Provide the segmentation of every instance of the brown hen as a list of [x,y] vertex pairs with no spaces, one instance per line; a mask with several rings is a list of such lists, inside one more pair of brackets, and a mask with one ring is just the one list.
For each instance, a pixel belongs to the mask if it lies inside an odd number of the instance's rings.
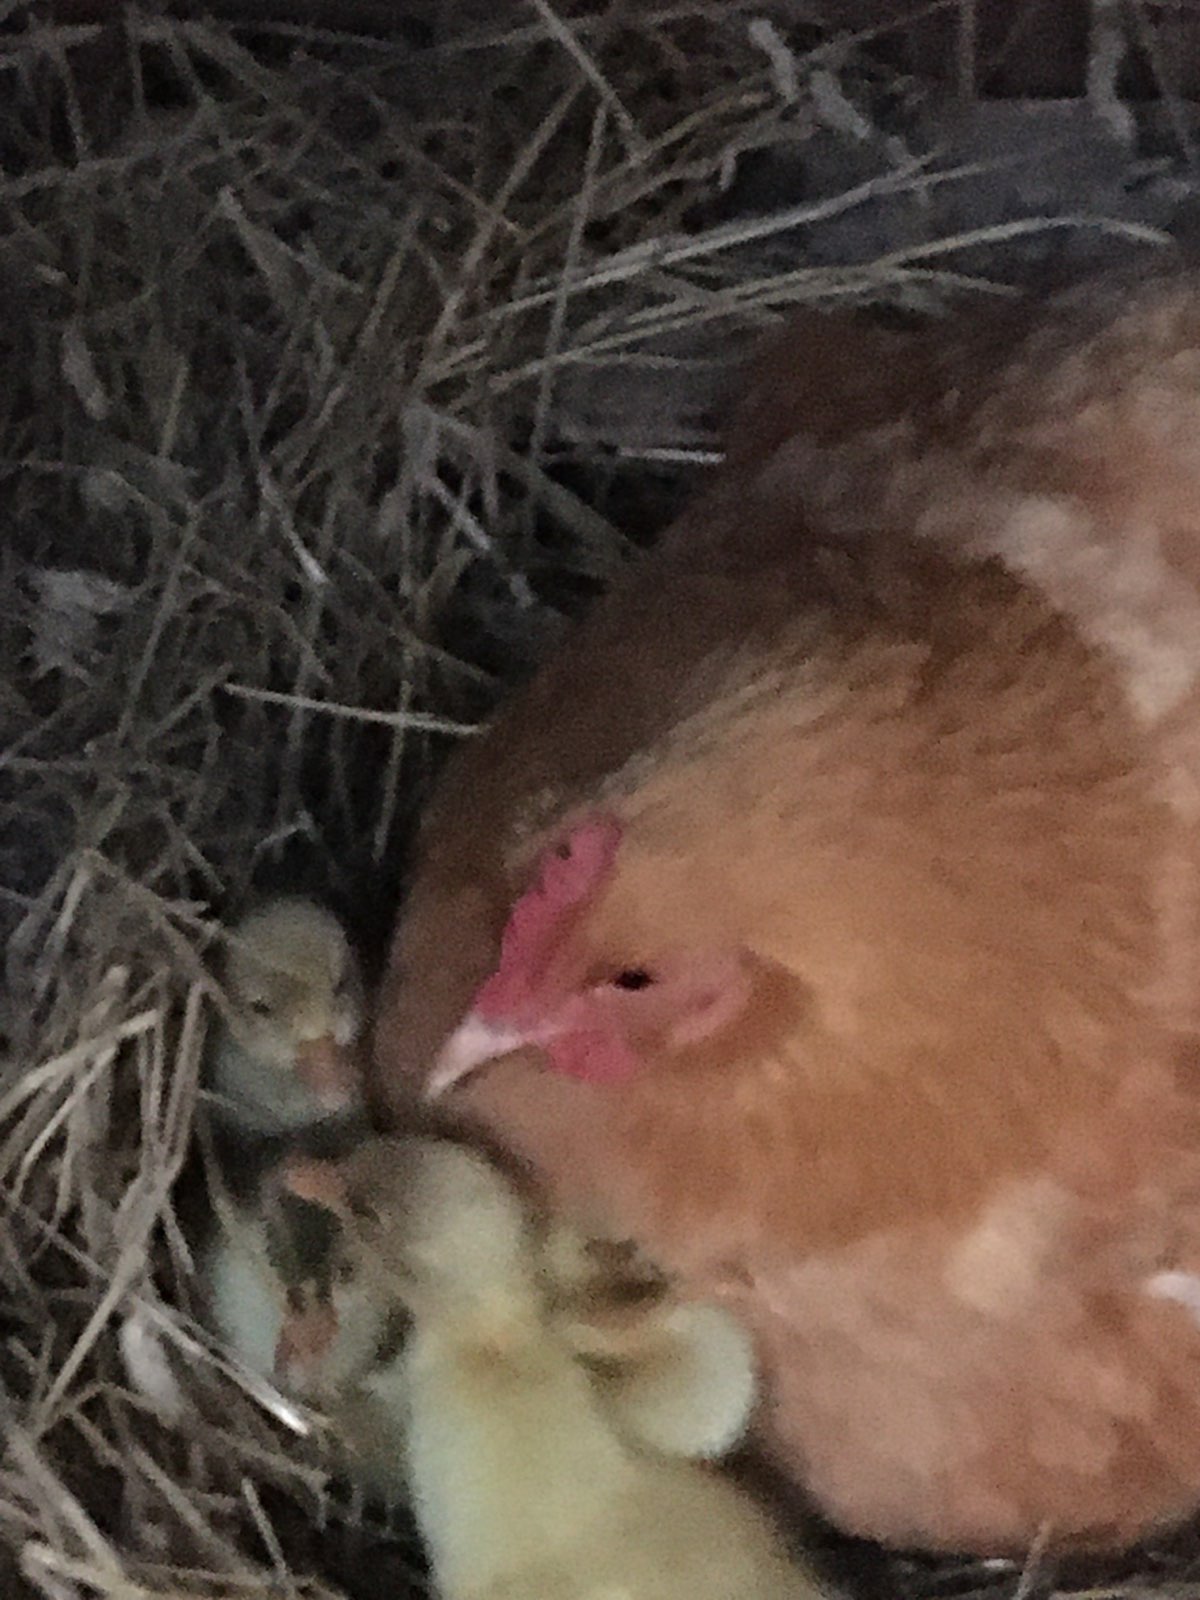
[[723,475],[449,768],[424,826],[376,1030],[379,1083],[393,1110],[426,1093],[525,1160],[565,1211],[640,1246],[698,1296],[723,1296],[752,1327],[769,1381],[756,1436],[773,1461],[845,1528],[891,1541],[986,1551],[1125,1543],[1200,1506],[1200,1056],[1200,278],[1182,274],[1098,285],[911,336],[808,318],[753,366]]

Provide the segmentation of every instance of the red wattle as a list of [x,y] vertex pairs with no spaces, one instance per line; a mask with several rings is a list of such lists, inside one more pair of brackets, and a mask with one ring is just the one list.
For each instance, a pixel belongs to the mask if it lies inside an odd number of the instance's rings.
[[631,1047],[617,1035],[607,1031],[582,1029],[560,1035],[547,1043],[545,1047],[551,1069],[556,1072],[582,1081],[601,1084],[620,1082],[636,1074],[640,1066],[639,1059]]

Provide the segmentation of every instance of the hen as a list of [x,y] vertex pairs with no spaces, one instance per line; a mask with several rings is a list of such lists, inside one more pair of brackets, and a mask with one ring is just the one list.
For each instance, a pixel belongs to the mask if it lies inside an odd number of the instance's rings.
[[1123,1544],[1200,1506],[1200,1031],[1200,279],[1183,273],[1071,290],[1033,304],[907,336],[808,318],[753,367],[724,473],[447,770],[421,834],[375,1034],[380,1089],[395,1110],[422,1093],[524,1159],[566,1213],[637,1244],[697,1297],[723,1297],[753,1329],[769,1387],[755,1430],[766,1455],[847,1529],[891,1541],[986,1551]]

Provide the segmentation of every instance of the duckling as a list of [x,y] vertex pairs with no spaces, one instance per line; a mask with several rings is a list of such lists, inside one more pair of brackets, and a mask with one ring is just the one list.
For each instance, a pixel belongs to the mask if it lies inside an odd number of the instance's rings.
[[355,1109],[362,1099],[362,1069],[357,1050],[364,1019],[363,985],[358,964],[343,926],[333,914],[313,901],[298,897],[279,897],[262,904],[229,931],[223,974],[227,1010],[217,1027],[207,1064],[209,1085],[229,1123],[251,1134],[290,1134],[330,1115]]
[[410,1421],[407,1378],[402,1353],[410,1322],[402,1307],[385,1302],[372,1288],[363,1293],[360,1279],[351,1286],[337,1285],[331,1302],[293,1303],[288,1310],[277,1346],[276,1379],[288,1392],[321,1408],[329,1425],[328,1438],[334,1470],[387,1514],[407,1505],[411,1493],[407,1441]]
[[752,1411],[758,1387],[752,1348],[741,1327],[726,1312],[709,1303],[680,1300],[630,1243],[595,1239],[558,1220],[549,1230],[543,1251],[553,1323],[557,1331],[593,1375],[608,1415],[627,1438],[666,1455],[719,1459],[737,1445],[743,1419]]
[[[719,1315],[707,1341],[691,1338],[694,1312],[702,1323],[710,1308],[682,1307],[670,1300],[662,1279],[624,1243],[596,1239],[559,1220],[552,1220],[541,1243],[538,1265],[546,1281],[549,1316],[587,1365],[611,1414],[632,1439],[669,1452],[679,1447],[672,1426],[689,1430],[681,1454],[720,1454],[724,1437],[698,1438],[697,1384],[707,1381],[696,1370],[697,1359],[728,1357],[716,1388],[730,1383],[740,1357],[745,1383],[754,1383],[744,1340],[722,1338],[728,1327]],[[412,1321],[373,1260],[353,1262],[341,1251],[330,1297],[315,1283],[290,1296],[281,1323],[275,1315],[259,1344],[259,1359],[266,1362],[270,1339],[275,1341],[275,1379],[290,1393],[321,1406],[327,1417],[337,1465],[369,1499],[390,1510],[406,1503],[409,1495],[406,1443],[410,1420],[403,1343]],[[329,1161],[292,1158],[283,1164],[284,1183],[297,1198],[340,1215],[346,1206],[345,1177]]]
[[[269,1178],[252,1201],[238,1203],[224,1195],[214,1200],[214,1223],[203,1250],[201,1271],[208,1320],[243,1365],[258,1376],[276,1380],[285,1371],[280,1351],[291,1344],[302,1350],[313,1343],[321,1316],[330,1324],[337,1316],[332,1278],[334,1223],[325,1210],[277,1193]],[[336,1354],[332,1351],[332,1330],[321,1336],[321,1355],[331,1381],[356,1365],[341,1353],[357,1347],[342,1330]],[[362,1320],[351,1303],[346,1305],[345,1328],[356,1327]]]
[[334,1205],[342,1221],[341,1237],[348,1262],[409,1310],[414,1325],[395,1364],[404,1395],[404,1461],[437,1592],[446,1600],[591,1600],[604,1593],[650,1600],[812,1600],[824,1591],[815,1576],[792,1561],[767,1518],[744,1492],[694,1459],[735,1443],[747,1421],[754,1395],[748,1339],[723,1311],[692,1321],[686,1337],[698,1347],[691,1371],[703,1375],[712,1392],[691,1394],[694,1427],[689,1437],[684,1405],[673,1421],[671,1455],[632,1442],[607,1412],[602,1392],[556,1323],[532,1217],[508,1181],[483,1156],[447,1140],[416,1138],[369,1141],[336,1169],[323,1198],[303,1173],[296,1189]]
[[242,1363],[261,1378],[273,1375],[279,1341],[294,1298],[326,1272],[330,1219],[317,1208],[282,1202],[265,1180],[281,1158],[297,1148],[312,1146],[331,1152],[354,1141],[362,1132],[363,1069],[357,1047],[365,1010],[361,972],[344,928],[331,912],[309,900],[289,895],[265,902],[228,931],[222,974],[226,1006],[215,1028],[204,1066],[215,1109],[207,1165],[211,1211],[200,1251],[202,1288],[210,1323]]

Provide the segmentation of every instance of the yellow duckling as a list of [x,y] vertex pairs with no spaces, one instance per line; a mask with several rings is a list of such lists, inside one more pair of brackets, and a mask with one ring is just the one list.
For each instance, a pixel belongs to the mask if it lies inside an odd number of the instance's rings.
[[[623,1594],[649,1600],[814,1600],[825,1591],[811,1572],[791,1560],[773,1526],[746,1493],[696,1459],[732,1447],[745,1427],[755,1394],[749,1342],[733,1319],[715,1308],[676,1323],[671,1338],[689,1356],[657,1393],[647,1437],[640,1439],[631,1389],[618,1417],[554,1308],[558,1293],[530,1214],[503,1175],[480,1155],[446,1140],[372,1140],[322,1179],[310,1169],[293,1178],[294,1189],[337,1210],[346,1261],[385,1297],[405,1306],[414,1323],[393,1368],[400,1455],[430,1558],[435,1591],[445,1600],[584,1600]],[[671,1441],[669,1450],[652,1446],[655,1434]]]

